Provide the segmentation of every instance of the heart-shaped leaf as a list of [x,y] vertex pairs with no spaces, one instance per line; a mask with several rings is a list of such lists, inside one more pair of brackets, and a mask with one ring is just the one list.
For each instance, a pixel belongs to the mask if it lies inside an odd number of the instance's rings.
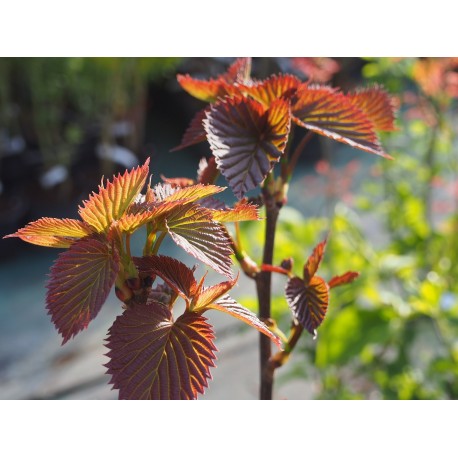
[[60,254],[57,260],[51,268],[50,279],[47,285],[46,307],[56,328],[63,337],[63,343],[87,327],[90,321],[96,317],[107,298],[119,269],[119,256],[115,247],[111,245],[104,236],[94,235],[82,239],[74,244],[66,251]]
[[320,277],[314,276],[310,281],[308,285],[299,277],[294,277],[289,279],[286,286],[286,297],[288,304],[291,309],[294,316],[305,329],[314,336],[316,333],[316,328],[321,324],[325,317],[327,311],[329,300],[329,288],[325,281]]
[[217,103],[211,107],[204,124],[210,146],[215,157],[218,168],[227,180],[236,196],[241,199],[245,193],[259,185],[265,178],[275,162],[279,160],[285,148],[290,126],[290,112],[288,102],[280,99],[273,102],[268,110],[260,102],[244,97],[234,97]]
[[82,219],[91,226],[98,232],[102,232],[108,229],[111,223],[120,219],[143,188],[149,173],[149,157],[143,166],[139,166],[131,171],[127,171],[122,175],[115,176],[112,182],[108,181],[106,185],[99,186],[99,192],[91,195],[88,201],[84,202],[83,206],[79,208],[79,213]]
[[203,316],[193,313],[185,313],[174,322],[171,314],[167,307],[159,303],[138,304],[140,305],[126,311],[116,319],[109,331],[106,347],[110,350],[107,355],[111,359],[106,365],[108,374],[112,376],[110,383],[119,391],[119,399],[147,399],[162,400],[195,399],[199,393],[203,394],[208,384],[207,379],[211,378],[210,367],[214,367],[215,354],[216,348],[213,343],[214,335],[212,328]]
[[5,236],[4,238],[17,237],[26,242],[37,245],[58,248],[68,248],[76,241],[91,234],[92,228],[84,222],[72,219],[68,219],[46,218],[46,217],[30,223],[13,234]]

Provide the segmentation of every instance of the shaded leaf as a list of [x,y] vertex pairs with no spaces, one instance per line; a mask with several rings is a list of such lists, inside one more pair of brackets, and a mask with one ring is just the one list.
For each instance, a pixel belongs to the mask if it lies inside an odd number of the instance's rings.
[[357,272],[351,272],[351,271],[339,276],[335,276],[328,282],[329,288],[333,288],[342,285],[353,282],[359,275],[359,273]]
[[255,314],[238,303],[228,295],[226,295],[219,300],[211,303],[205,306],[205,310],[214,309],[228,314],[242,321],[256,329],[268,337],[281,349],[281,342],[280,338],[271,332],[268,328]]
[[318,83],[325,83],[331,80],[334,74],[340,70],[340,64],[333,59],[325,57],[296,57],[291,59],[291,63],[293,67],[301,72],[310,79],[308,80]]
[[248,191],[259,185],[265,178],[272,167],[274,161],[278,161],[284,150],[289,133],[290,123],[289,104],[283,100],[276,100],[267,111],[259,102],[243,97],[235,97],[213,105],[204,123],[208,141],[215,157],[218,168],[228,181],[235,195],[240,198]]
[[110,226],[111,222],[120,219],[135,199],[142,189],[145,183],[149,173],[149,157],[143,166],[138,167],[121,175],[114,177],[113,182],[108,181],[106,185],[99,186],[99,192],[91,195],[88,201],[83,202],[83,207],[79,207],[79,213],[82,219],[93,227],[96,231],[101,232],[106,230]]
[[23,228],[19,229],[16,233],[5,236],[4,238],[18,237],[22,240],[29,243],[37,245],[58,248],[68,248],[77,240],[91,234],[92,230],[90,226],[80,221],[72,219],[65,219],[49,218],[45,217],[33,222],[29,223]]
[[61,253],[51,269],[49,281],[47,285],[46,307],[56,328],[63,337],[63,344],[81,330],[86,328],[91,320],[96,317],[107,298],[119,269],[119,256],[116,249],[108,243],[105,237],[93,235],[82,239],[74,244],[66,251]]
[[395,130],[394,121],[395,119],[394,108],[392,100],[388,93],[379,86],[374,86],[376,87],[367,88],[360,90],[355,93],[349,94],[347,96],[353,104],[357,106],[360,110],[364,112],[368,118],[372,121],[376,130],[385,131],[390,131]]
[[174,322],[171,314],[167,307],[159,303],[140,304],[126,311],[116,319],[110,330],[106,345],[109,350],[107,356],[111,359],[106,365],[108,374],[112,376],[110,382],[119,392],[119,399],[148,399],[161,400],[194,399],[208,386],[207,379],[211,378],[210,367],[214,367],[215,354],[216,348],[213,343],[214,335],[212,328],[203,316],[193,313],[185,313]]
[[325,281],[320,277],[315,275],[307,286],[303,280],[297,277],[290,278],[287,283],[285,292],[288,304],[291,309],[294,316],[305,329],[314,336],[317,327],[321,324],[325,317],[327,311],[329,300],[329,288]]
[[206,140],[206,133],[203,126],[203,121],[206,116],[207,107],[197,112],[191,121],[183,136],[179,145],[170,150],[172,152],[178,151],[193,145],[197,144]]
[[323,257],[327,242],[327,238],[325,240],[319,243],[314,249],[312,253],[307,260],[306,264],[304,266],[303,273],[303,277],[305,284],[308,284],[318,269]]
[[198,171],[197,176],[197,182],[204,184],[211,184],[215,182],[219,174],[214,156],[211,156],[207,162],[206,158],[202,158],[199,163]]
[[231,263],[231,241],[224,227],[212,220],[211,211],[193,204],[186,204],[176,208],[166,217],[165,227],[175,243],[197,259],[208,265],[218,272],[232,278]]
[[268,107],[276,100],[282,97],[290,98],[302,83],[298,78],[292,75],[274,75],[269,78],[259,83],[243,88],[244,93],[261,103],[264,107]]
[[390,158],[382,149],[380,145],[374,129],[374,125],[363,112],[344,95],[329,87],[311,86],[301,86],[295,96],[291,108],[293,119],[299,125],[315,132],[364,151]]
[[154,255],[140,258],[134,258],[134,262],[140,273],[148,275],[156,275],[166,282],[173,290],[187,301],[191,296],[195,290],[197,285],[193,275],[193,271],[181,262],[171,257],[160,255]]

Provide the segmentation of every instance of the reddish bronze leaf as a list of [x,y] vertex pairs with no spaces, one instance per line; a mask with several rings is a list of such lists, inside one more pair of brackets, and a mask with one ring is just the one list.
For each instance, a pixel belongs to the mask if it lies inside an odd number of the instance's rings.
[[206,310],[209,305],[216,301],[227,293],[236,284],[238,280],[238,275],[235,279],[217,284],[210,287],[204,288],[196,291],[197,293],[192,302],[191,307],[191,311],[202,312]]
[[109,350],[107,356],[111,359],[106,365],[108,374],[112,375],[110,383],[119,391],[119,399],[146,399],[163,400],[196,399],[199,392],[203,394],[211,377],[210,368],[214,366],[216,348],[213,343],[214,335],[212,328],[203,316],[193,313],[185,313],[174,322],[171,314],[167,307],[159,303],[149,303],[138,305],[119,316],[110,329],[106,345]]
[[169,184],[174,188],[182,188],[194,185],[195,184],[195,180],[186,177],[182,177],[168,178],[161,174],[161,178],[163,182]]
[[57,260],[51,269],[50,278],[47,287],[46,307],[56,328],[63,337],[63,344],[80,331],[86,328],[91,320],[96,317],[107,298],[119,269],[119,256],[115,247],[110,244],[105,237],[95,235],[82,239],[74,244],[66,251],[60,254]]
[[108,229],[111,223],[121,218],[143,188],[149,173],[149,157],[143,166],[139,166],[131,171],[127,171],[122,175],[115,176],[112,182],[108,181],[106,185],[99,186],[99,192],[91,195],[88,201],[85,201],[83,207],[78,208],[81,218],[98,232],[102,232]]
[[376,135],[374,125],[365,114],[344,95],[329,87],[303,86],[298,89],[291,107],[294,121],[301,126],[320,134],[362,150],[385,157],[392,158],[382,150]]
[[213,220],[221,222],[230,222],[243,221],[258,220],[260,219],[257,207],[251,204],[246,203],[236,205],[232,208],[217,210],[212,210],[212,216]]
[[395,118],[394,112],[394,108],[392,100],[388,93],[379,86],[363,89],[355,93],[346,95],[350,101],[366,114],[366,115],[372,122],[376,130],[385,131],[390,131],[395,130],[394,122]]
[[206,158],[202,158],[199,163],[199,165],[197,177],[197,181],[202,184],[213,184],[216,180],[219,174],[214,156],[212,156],[207,162]]
[[305,284],[309,284],[310,281],[315,274],[318,269],[323,257],[327,241],[327,239],[319,243],[314,249],[312,255],[308,259],[304,266],[303,273],[303,277]]
[[[186,204],[176,208],[167,215],[164,229],[168,231],[174,242],[194,257],[208,265],[218,272],[232,278],[231,263],[231,240],[224,227],[212,220],[211,211],[193,204]],[[159,229],[164,230],[161,226]]]
[[243,88],[244,93],[261,103],[264,107],[268,107],[276,100],[283,97],[290,98],[302,83],[297,77],[290,75],[274,75],[269,78],[259,83],[249,86]]
[[281,341],[278,336],[272,333],[264,323],[253,313],[234,300],[228,295],[226,295],[216,302],[212,302],[202,308],[206,310],[212,309],[227,313],[251,326],[268,337],[281,349]]
[[193,271],[180,261],[170,257],[161,255],[157,256],[153,255],[153,256],[138,258],[134,258],[135,264],[141,274],[152,275],[157,275],[163,280],[178,294],[188,302],[190,297],[195,291],[197,285],[193,275]]
[[210,146],[214,154],[218,168],[228,181],[234,193],[238,198],[242,198],[245,193],[259,185],[265,178],[271,169],[274,162],[279,160],[284,150],[289,133],[290,123],[290,112],[288,102],[280,99],[272,103],[271,107],[267,110],[257,101],[243,97],[235,97],[218,103],[212,106],[204,124]]
[[333,288],[342,285],[353,282],[359,275],[359,273],[357,272],[352,272],[350,271],[340,276],[336,276],[334,277],[328,282],[329,288]]
[[307,286],[302,279],[295,277],[288,280],[285,291],[288,304],[291,309],[294,316],[305,329],[314,336],[316,333],[316,328],[321,324],[325,317],[329,301],[329,288],[325,281],[320,277],[314,275]]
[[193,118],[190,124],[186,130],[183,136],[180,144],[176,147],[170,150],[172,152],[178,151],[193,145],[197,144],[206,140],[206,134],[205,130],[203,126],[203,121],[206,116],[207,107],[197,112]]
[[338,62],[333,59],[324,57],[296,57],[291,59],[291,63],[293,67],[301,72],[310,79],[308,80],[318,83],[325,83],[331,80],[334,74],[340,70],[340,66]]
[[245,84],[250,81],[251,65],[252,58],[248,57],[243,58],[239,58],[234,61],[226,72],[220,76],[229,83],[238,83]]
[[86,236],[91,234],[92,230],[86,223],[72,219],[67,219],[47,218],[45,217],[28,224],[23,228],[19,229],[16,233],[5,236],[4,238],[18,237],[22,240],[29,243],[37,245],[58,248],[68,248],[76,241]]

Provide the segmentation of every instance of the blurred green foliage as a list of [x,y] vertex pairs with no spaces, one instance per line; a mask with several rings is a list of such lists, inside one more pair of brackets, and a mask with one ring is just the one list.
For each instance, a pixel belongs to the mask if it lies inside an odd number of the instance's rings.
[[[369,82],[381,83],[397,96],[399,106],[398,131],[382,139],[387,151],[395,157],[394,161],[377,161],[376,166],[365,168],[361,189],[354,196],[352,206],[334,199],[335,209],[331,218],[307,218],[289,207],[281,213],[276,242],[275,263],[279,264],[283,258],[293,257],[295,264],[294,274],[299,274],[313,247],[330,231],[326,255],[318,274],[327,280],[348,270],[360,271],[360,277],[353,283],[331,291],[330,302],[326,319],[318,329],[318,338],[314,341],[310,335],[303,336],[296,350],[296,358],[286,365],[278,382],[282,383],[301,376],[315,383],[315,397],[321,399],[458,399],[458,245],[458,171],[456,98],[450,83],[455,69],[455,61],[448,60],[369,58],[362,72]],[[283,292],[284,281],[281,277],[276,284],[273,312],[283,330],[287,331],[289,316]],[[263,240],[263,227],[248,223],[242,227],[245,246],[253,246],[253,240]],[[428,77],[430,71],[436,71],[436,88],[431,87]],[[256,309],[252,299],[243,296],[239,301]],[[260,254],[258,246],[252,257],[259,262]]]

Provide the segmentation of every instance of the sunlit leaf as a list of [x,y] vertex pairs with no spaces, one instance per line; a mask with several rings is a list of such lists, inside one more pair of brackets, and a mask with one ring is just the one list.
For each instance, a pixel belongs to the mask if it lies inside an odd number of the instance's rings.
[[385,157],[390,158],[382,149],[375,132],[374,125],[365,114],[344,95],[329,87],[311,86],[301,86],[294,97],[291,109],[294,121],[301,126],[320,134],[362,150]]
[[171,185],[172,187],[177,188],[182,188],[194,185],[195,184],[195,180],[185,177],[180,177],[168,178],[161,174],[161,178],[163,182]]
[[253,313],[234,300],[227,294],[216,302],[212,302],[205,307],[206,310],[211,309],[218,310],[228,314],[242,321],[256,329],[268,337],[281,349],[281,341],[278,336],[272,333],[264,323]]
[[379,86],[362,89],[354,93],[347,95],[351,102],[364,112],[368,118],[372,121],[376,130],[385,131],[390,131],[395,130],[394,121],[395,119],[394,108],[392,100],[388,93]]
[[220,76],[229,83],[238,83],[245,84],[249,82],[250,80],[251,66],[252,60],[251,57],[239,58],[234,61],[225,73]]
[[84,202],[83,206],[79,208],[79,212],[82,219],[93,227],[96,231],[101,232],[109,228],[111,222],[120,219],[142,189],[145,183],[149,173],[149,157],[143,166],[138,167],[121,175],[114,177],[113,182],[108,181],[106,185],[99,186],[99,192],[91,195],[88,201]]
[[212,328],[203,316],[193,313],[185,313],[174,322],[167,307],[159,303],[140,304],[126,311],[118,317],[110,329],[106,345],[109,350],[107,356],[111,359],[106,365],[108,374],[112,375],[110,383],[119,391],[119,399],[144,399],[163,400],[196,399],[199,392],[203,394],[211,377],[210,368],[214,366],[216,348],[213,343],[214,335]]
[[212,287],[205,288],[198,292],[197,297],[192,301],[191,310],[197,312],[201,312],[205,310],[207,306],[208,306],[226,294],[236,284],[238,280],[238,275],[237,278],[229,281],[222,282],[216,285],[210,286]]
[[302,83],[297,77],[290,75],[274,75],[269,78],[259,83],[244,88],[244,93],[261,103],[264,107],[268,107],[276,100],[282,97],[291,97]]
[[251,99],[235,97],[237,98],[227,99],[212,106],[207,118],[204,122],[208,140],[215,157],[218,168],[228,181],[235,195],[240,198],[248,191],[259,185],[265,178],[272,167],[274,162],[279,160],[284,150],[289,133],[290,123],[289,104],[283,100],[276,100],[267,111],[259,102]]
[[197,259],[208,265],[221,274],[232,277],[231,264],[231,241],[224,227],[212,220],[211,211],[193,204],[186,204],[176,208],[166,217],[165,227],[175,243]]
[[150,275],[157,275],[163,280],[178,294],[187,300],[194,292],[197,285],[193,275],[193,271],[181,262],[171,257],[159,255],[157,256],[153,255],[153,256],[138,258],[134,258],[134,262],[140,273]]
[[206,140],[206,133],[203,126],[203,121],[206,116],[207,107],[197,112],[193,118],[190,124],[183,135],[181,142],[178,146],[170,150],[172,152],[178,151],[193,145],[197,144]]
[[219,210],[214,210],[212,213],[212,217],[215,221],[224,222],[248,221],[253,220],[258,220],[260,219],[257,207],[253,205],[248,203],[236,205],[235,204],[234,208],[223,209]]
[[66,251],[60,254],[57,260],[51,268],[50,277],[47,287],[46,305],[52,320],[60,334],[62,334],[64,343],[80,331],[86,328],[91,320],[96,317],[107,298],[119,269],[119,256],[116,249],[110,245],[105,237],[94,235],[82,239],[74,244]]
[[335,276],[328,282],[329,288],[333,288],[342,285],[353,282],[359,275],[359,273],[357,272],[351,272],[351,271],[339,276]]
[[305,329],[314,336],[317,327],[321,324],[325,317],[327,311],[329,300],[329,287],[323,279],[315,275],[310,281],[307,286],[302,279],[295,277],[288,280],[285,291],[288,304],[291,309],[294,316]]
[[23,228],[19,229],[16,233],[5,236],[4,238],[18,237],[22,240],[29,243],[37,245],[58,248],[68,248],[76,241],[92,233],[91,227],[80,221],[72,219],[67,219],[47,218],[45,217],[28,224]]
[[312,253],[304,266],[303,273],[303,278],[305,283],[308,284],[318,269],[323,257],[327,241],[328,240],[324,240],[317,245],[314,249]]
[[163,199],[162,202],[170,202],[181,201],[184,203],[188,203],[222,192],[227,188],[211,185],[197,184],[176,190],[168,196]]

